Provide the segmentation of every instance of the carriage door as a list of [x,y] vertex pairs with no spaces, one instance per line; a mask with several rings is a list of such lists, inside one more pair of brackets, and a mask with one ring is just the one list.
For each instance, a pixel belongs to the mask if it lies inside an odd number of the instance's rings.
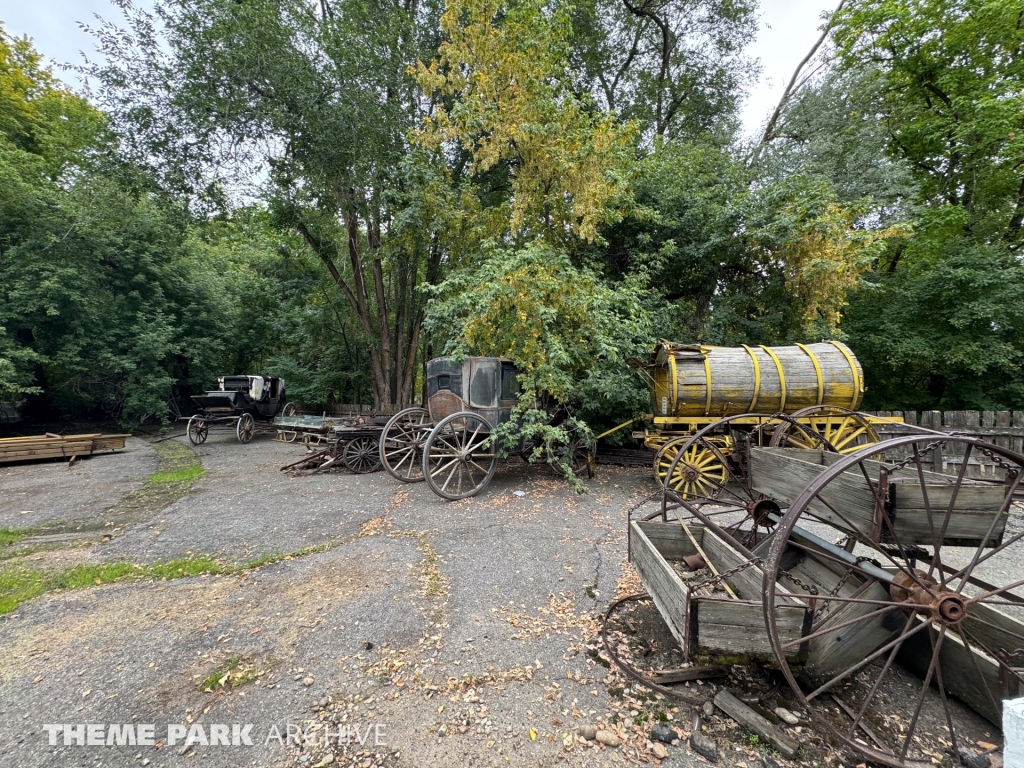
[[500,384],[500,362],[493,359],[483,359],[471,358],[471,378],[469,390],[469,403],[472,410],[478,413],[492,426],[497,425],[498,415],[498,399]]

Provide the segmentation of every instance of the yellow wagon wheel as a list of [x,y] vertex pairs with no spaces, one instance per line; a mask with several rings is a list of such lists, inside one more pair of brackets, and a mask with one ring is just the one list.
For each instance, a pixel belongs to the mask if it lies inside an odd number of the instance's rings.
[[879,438],[865,414],[834,406],[812,406],[791,414],[790,420],[785,420],[773,431],[770,447],[785,447],[803,449],[825,450],[842,454],[850,454],[866,446],[879,442]]
[[655,460],[655,475],[663,486],[672,490],[685,500],[707,500],[717,498],[725,489],[731,474],[727,459],[719,443],[727,440],[723,438],[703,438],[682,437],[669,441],[659,451]]

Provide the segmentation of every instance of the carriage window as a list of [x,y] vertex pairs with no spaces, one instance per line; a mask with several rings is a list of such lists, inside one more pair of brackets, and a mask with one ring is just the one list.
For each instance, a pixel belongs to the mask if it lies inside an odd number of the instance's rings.
[[450,375],[439,375],[437,378],[437,390],[451,390],[450,381]]
[[485,360],[480,362],[474,362],[470,387],[470,405],[477,407],[495,407],[497,398],[498,387],[496,363]]
[[502,365],[501,399],[506,400],[515,399],[518,394],[518,386],[516,370],[512,365]]

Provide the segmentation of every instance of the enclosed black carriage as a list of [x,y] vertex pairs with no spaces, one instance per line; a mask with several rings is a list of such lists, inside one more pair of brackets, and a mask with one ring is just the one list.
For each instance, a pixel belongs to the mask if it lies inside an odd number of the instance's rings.
[[257,431],[257,422],[270,423],[278,414],[287,415],[295,412],[295,406],[287,402],[284,379],[277,377],[250,375],[219,376],[218,382],[219,388],[191,398],[199,411],[189,419],[187,433],[190,441],[196,445],[206,442],[211,426],[235,430],[238,441],[248,443]]
[[[386,471],[403,482],[425,481],[433,491],[444,498],[455,500],[475,495],[488,484],[495,470],[499,452],[490,437],[498,426],[509,421],[519,400],[518,372],[513,360],[494,357],[470,357],[461,361],[445,358],[431,359],[427,365],[427,408],[408,408],[395,415],[384,428],[380,441],[380,457]],[[517,451],[524,457],[547,456],[566,447],[525,443]],[[586,445],[570,446],[574,472],[592,469]],[[566,416],[563,408],[556,407],[546,416],[551,424]]]
[[519,399],[515,363],[503,358],[470,357],[458,362],[448,358],[436,358],[427,363],[428,408],[408,408],[395,415],[384,428],[380,441],[380,455],[383,465],[392,476],[404,482],[417,482],[425,479],[434,492],[448,499],[459,499],[474,495],[485,487],[493,475],[497,460],[497,450],[490,439],[492,430],[508,420]]

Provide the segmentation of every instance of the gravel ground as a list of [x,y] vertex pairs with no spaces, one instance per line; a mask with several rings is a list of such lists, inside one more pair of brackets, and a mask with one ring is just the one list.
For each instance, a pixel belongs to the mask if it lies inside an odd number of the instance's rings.
[[141,439],[129,438],[123,451],[90,456],[86,459],[77,459],[69,466],[67,462],[56,460],[0,466],[0,528],[15,528],[34,526],[66,520],[81,520],[97,516],[140,485],[158,466],[158,457],[152,447]]
[[[404,486],[382,472],[359,476],[340,473],[291,478],[277,467],[301,456],[301,447],[260,438],[245,446],[216,435],[196,450],[207,472],[186,496],[109,542],[89,547],[88,559],[152,562],[205,553],[233,563],[319,545],[331,548],[231,576],[124,583],[44,596],[0,620],[0,642],[7,651],[0,673],[0,752],[5,766],[128,765],[316,765],[326,756],[323,747],[282,745],[268,736],[275,725],[322,723],[341,701],[350,703],[348,724],[382,724],[384,746],[355,757],[362,747],[335,748],[336,764],[375,765],[602,765],[628,752],[570,740],[580,722],[596,722],[622,706],[608,691],[607,672],[582,651],[620,576],[625,558],[625,510],[631,500],[651,490],[646,473],[603,467],[584,496],[575,496],[547,468],[528,468],[518,462],[503,466],[484,495],[455,503],[439,501],[423,484]],[[80,746],[49,745],[42,725],[49,723],[154,723],[159,740],[169,724],[252,723],[252,747],[197,746],[182,755],[180,747]],[[49,488],[48,466],[27,467],[19,486],[29,499],[65,498],[58,517],[93,515],[70,479],[59,493]],[[144,477],[139,458],[157,464],[144,445],[132,440],[132,451],[102,461],[119,466],[122,496]],[[260,678],[237,688],[205,692],[200,683],[229,659]],[[664,764],[689,767],[701,759],[679,745]],[[82,483],[93,475],[67,473]]]
[[[215,433],[196,451],[206,472],[186,495],[107,542],[70,550],[89,562],[120,561],[151,563],[204,554],[235,565],[282,552],[296,555],[231,575],[115,584],[43,596],[0,619],[0,752],[5,766],[394,766],[605,766],[653,758],[645,714],[659,714],[688,732],[690,710],[663,700],[646,702],[619,672],[594,662],[597,622],[615,594],[635,591],[639,584],[626,564],[626,509],[654,489],[646,471],[602,466],[584,496],[575,496],[549,469],[504,464],[483,495],[457,502],[440,501],[424,484],[403,485],[386,474],[288,477],[278,467],[302,456],[302,446],[258,438],[246,446]],[[89,519],[118,501],[157,467],[156,455],[144,442],[132,440],[124,453],[91,459],[76,470],[41,464],[2,471],[21,495],[0,510],[47,509],[51,519]],[[47,744],[46,723],[153,724],[161,747]],[[167,726],[251,724],[251,746],[167,744]],[[718,718],[711,728],[722,749],[717,765],[759,768],[765,752]],[[378,724],[381,743],[337,745],[280,743],[290,724],[308,734],[355,728],[363,737]],[[618,748],[603,747],[575,735],[582,724],[606,725],[627,743]],[[707,762],[678,741],[660,763],[671,768],[690,768]],[[638,635],[657,639],[671,665],[671,640],[656,614],[650,610]]]

